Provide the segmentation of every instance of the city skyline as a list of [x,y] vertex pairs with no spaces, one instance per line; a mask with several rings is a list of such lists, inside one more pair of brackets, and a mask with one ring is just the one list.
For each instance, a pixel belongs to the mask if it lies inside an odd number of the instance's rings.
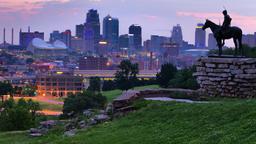
[[[14,27],[15,31],[15,44],[18,44],[18,33],[20,28],[27,32],[27,27],[30,26],[32,31],[41,31],[45,32],[45,39],[48,40],[50,33],[54,30],[63,31],[67,29],[71,29],[73,35],[75,35],[75,26],[85,21],[87,11],[90,9],[97,9],[100,16],[100,22],[102,27],[103,18],[109,14],[114,17],[118,18],[120,22],[120,35],[128,33],[128,29],[131,24],[138,24],[142,26],[143,36],[143,40],[149,39],[151,34],[152,35],[170,36],[172,27],[178,24],[180,24],[182,28],[184,40],[188,41],[193,44],[194,42],[194,35],[196,24],[202,22],[207,18],[212,20],[217,23],[222,23],[223,19],[221,12],[224,5],[230,12],[230,14],[233,19],[233,25],[239,26],[243,29],[245,34],[250,33],[254,33],[255,29],[253,26],[256,25],[256,12],[253,11],[255,7],[249,4],[254,1],[250,0],[236,2],[228,0],[218,0],[213,2],[209,0],[203,1],[204,0],[193,1],[183,0],[179,1],[155,0],[149,1],[141,0],[137,1],[133,0],[128,1],[126,0],[60,0],[14,0],[15,1],[0,0],[1,8],[0,13],[1,21],[0,28],[6,28],[6,40],[11,43],[11,28]],[[2,34],[0,38],[3,39]]]

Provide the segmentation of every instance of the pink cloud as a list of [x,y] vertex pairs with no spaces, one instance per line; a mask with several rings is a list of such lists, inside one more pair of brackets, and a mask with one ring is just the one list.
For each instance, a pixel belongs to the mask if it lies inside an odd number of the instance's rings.
[[[241,27],[244,31],[245,32],[247,33],[256,31],[256,16],[248,16],[242,15],[235,13],[230,13],[230,15],[232,18],[232,24],[233,26],[237,26]],[[215,23],[219,23],[220,21],[222,24],[223,19],[223,15],[221,13],[217,13],[201,12],[177,12],[176,15],[182,17],[191,17],[197,19],[195,20],[205,21],[203,20],[208,19],[214,21]]]
[[63,3],[71,1],[69,0],[1,0],[0,3],[1,7],[0,9],[0,13],[18,12],[28,14],[35,14],[37,9],[39,9],[43,8],[44,5],[50,2],[56,2]]

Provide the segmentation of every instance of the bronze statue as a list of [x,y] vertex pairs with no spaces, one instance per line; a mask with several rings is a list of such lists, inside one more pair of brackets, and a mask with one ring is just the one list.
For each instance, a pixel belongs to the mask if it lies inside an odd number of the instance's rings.
[[224,10],[223,13],[224,17],[224,21],[222,26],[220,26],[214,23],[207,19],[202,29],[204,30],[208,28],[210,28],[213,33],[215,38],[217,42],[217,45],[219,49],[219,56],[222,55],[222,48],[225,44],[225,40],[233,38],[233,39],[235,46],[235,57],[237,54],[237,50],[239,47],[239,54],[242,55],[243,55],[242,41],[242,37],[243,33],[241,29],[238,27],[231,27],[231,24],[232,18],[228,15],[227,10]]

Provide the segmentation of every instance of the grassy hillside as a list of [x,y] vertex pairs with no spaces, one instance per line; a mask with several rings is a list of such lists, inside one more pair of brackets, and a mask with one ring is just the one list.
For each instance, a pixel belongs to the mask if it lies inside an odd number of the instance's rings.
[[74,137],[70,138],[66,138],[62,136],[61,130],[56,130],[47,136],[40,138],[29,138],[23,133],[4,133],[0,134],[0,144],[45,144],[52,144],[166,144],[170,143],[185,144],[189,143],[194,144],[204,143],[211,144],[232,144],[236,143],[247,144],[256,142],[256,100],[242,100],[226,101],[200,104],[192,104],[169,102],[148,102],[138,103],[137,106],[143,105],[144,107],[139,109],[137,112],[131,113],[127,116],[109,123],[103,124],[85,131],[81,131]]

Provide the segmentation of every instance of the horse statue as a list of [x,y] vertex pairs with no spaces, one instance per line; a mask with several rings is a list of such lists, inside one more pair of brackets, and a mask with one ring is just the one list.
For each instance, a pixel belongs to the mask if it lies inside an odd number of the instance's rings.
[[[237,27],[230,27],[225,31],[227,32],[223,32],[222,27],[218,25],[207,19],[202,29],[205,30],[208,28],[210,28],[213,33],[214,36],[216,40],[218,48],[219,48],[219,56],[223,55],[222,54],[222,48],[225,44],[225,40],[233,38],[233,39],[235,46],[235,56],[237,56],[237,51],[239,46],[239,53],[240,55],[244,55],[243,49],[242,46],[242,37],[243,33],[241,29]],[[223,39],[223,43],[222,41]]]

